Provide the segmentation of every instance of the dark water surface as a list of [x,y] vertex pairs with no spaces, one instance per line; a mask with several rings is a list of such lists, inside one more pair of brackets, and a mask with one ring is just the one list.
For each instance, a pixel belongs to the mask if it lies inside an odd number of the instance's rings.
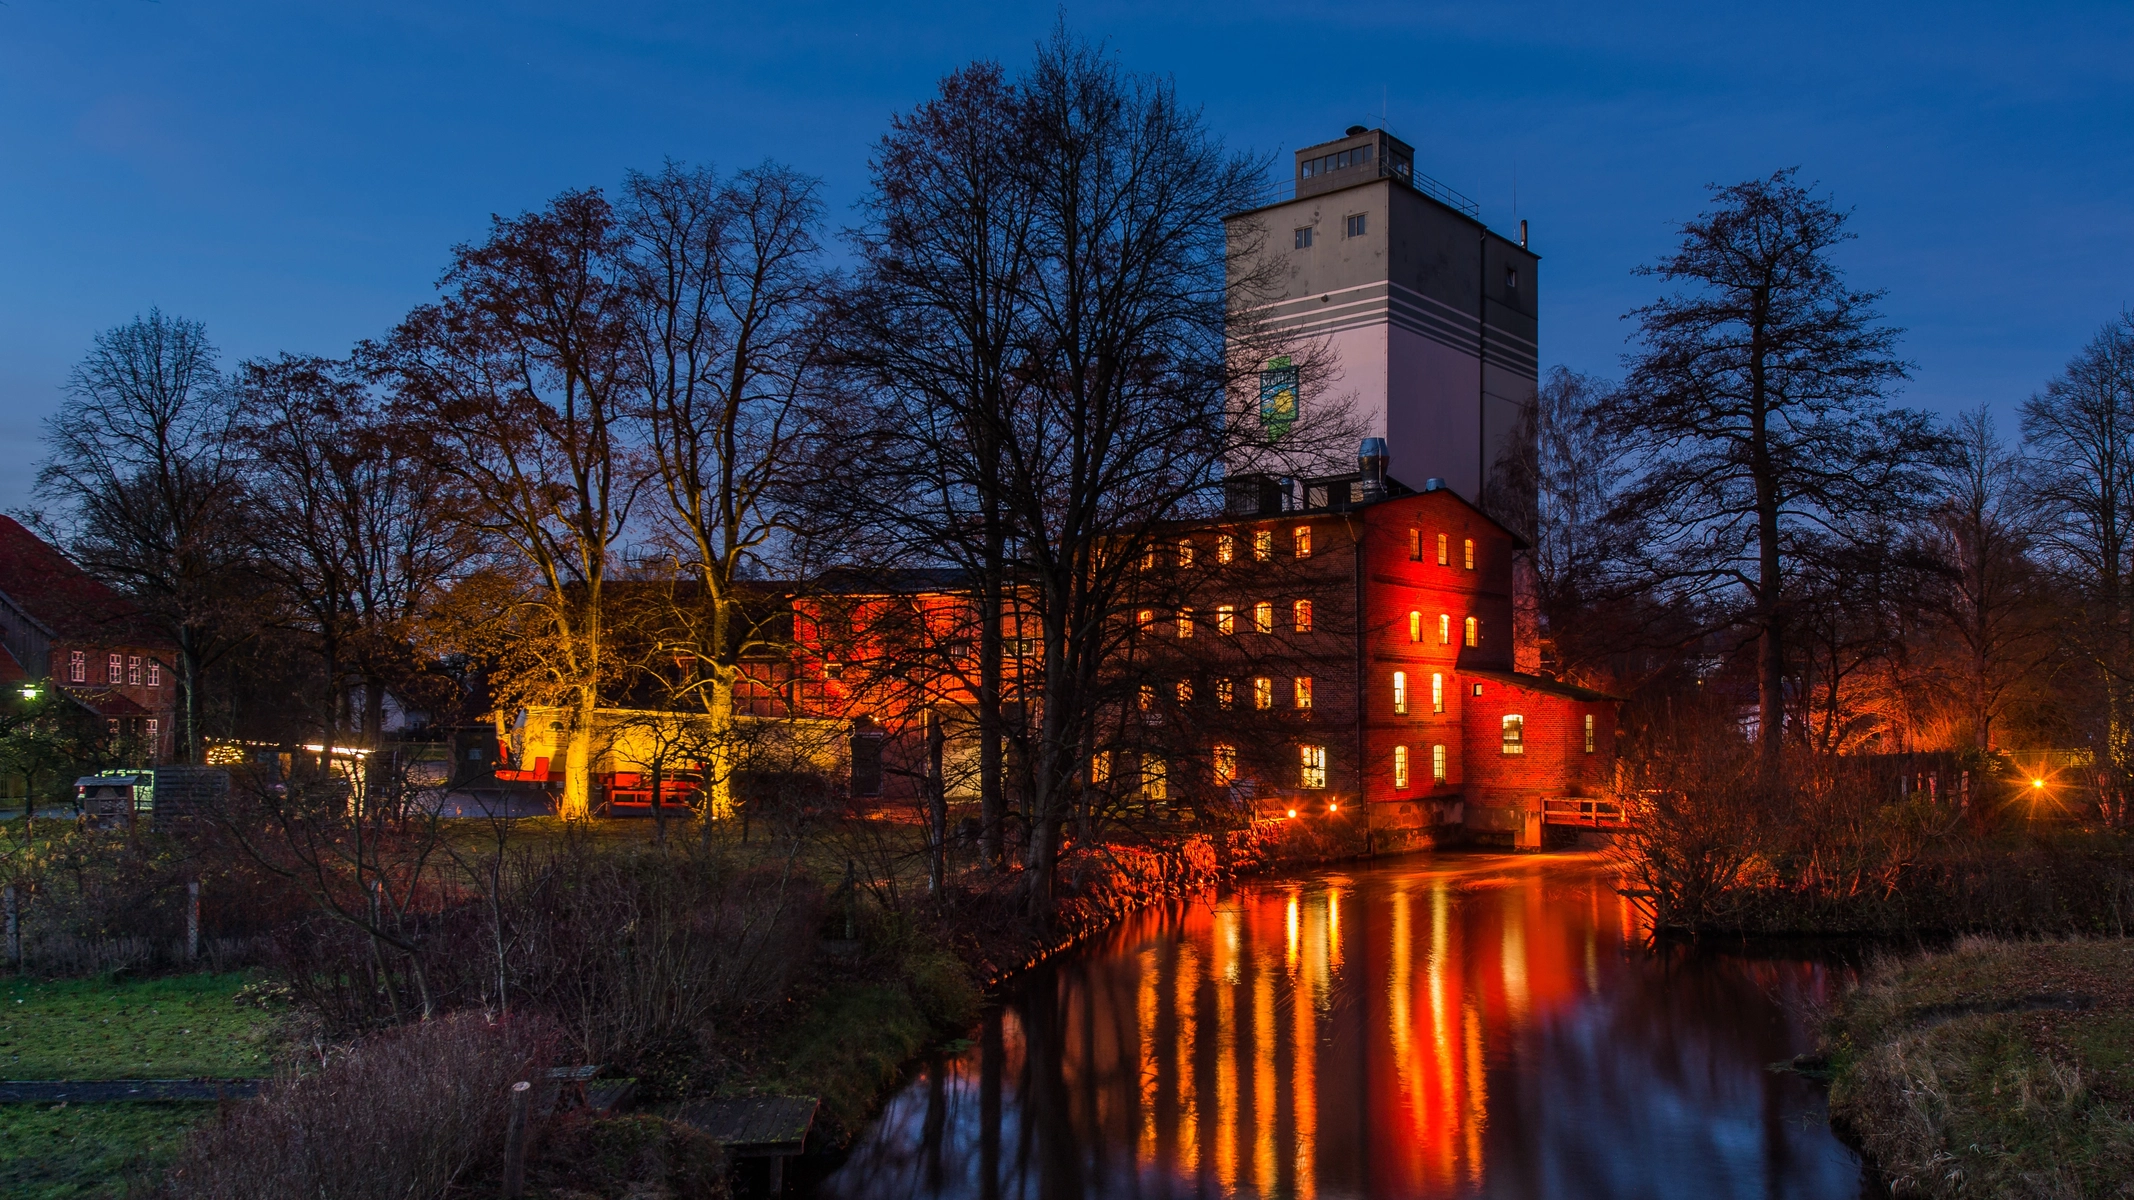
[[1767,1068],[1813,1045],[1802,1010],[1838,985],[1841,971],[1812,961],[1649,950],[1641,914],[1615,892],[1613,878],[1594,857],[1454,855],[1254,884],[1142,915],[1025,977],[964,1053],[929,1064],[891,1103],[817,1194],[836,1197],[1300,1197],[1857,1197],[1862,1191],[1859,1163],[1827,1130],[1820,1092],[1801,1077]]

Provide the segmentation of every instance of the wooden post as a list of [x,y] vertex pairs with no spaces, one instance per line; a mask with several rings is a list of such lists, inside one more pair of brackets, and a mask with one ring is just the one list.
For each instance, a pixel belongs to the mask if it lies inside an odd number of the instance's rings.
[[505,1200],[518,1200],[524,1189],[526,1135],[530,1082],[522,1081],[513,1084],[510,1090],[508,1120],[502,1178],[502,1195]]
[[187,960],[198,960],[200,953],[200,908],[201,886],[200,881],[192,880],[187,883]]
[[6,945],[10,966],[18,971],[22,965],[21,932],[17,886],[7,885],[4,889],[4,910]]

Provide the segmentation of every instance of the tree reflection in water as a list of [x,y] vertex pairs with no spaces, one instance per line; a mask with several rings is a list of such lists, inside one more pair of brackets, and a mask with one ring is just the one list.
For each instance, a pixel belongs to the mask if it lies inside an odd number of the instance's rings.
[[1834,970],[1812,961],[1650,951],[1642,919],[1592,857],[1455,856],[1254,885],[1144,915],[1031,975],[986,1021],[970,1051],[930,1065],[888,1108],[819,1191],[823,1196],[1024,1198],[1137,1197],[1836,1197],[1860,1194],[1859,1165],[1825,1128],[1820,1095],[1800,1077],[1767,1069],[1811,1045],[1802,1010],[1837,984]]

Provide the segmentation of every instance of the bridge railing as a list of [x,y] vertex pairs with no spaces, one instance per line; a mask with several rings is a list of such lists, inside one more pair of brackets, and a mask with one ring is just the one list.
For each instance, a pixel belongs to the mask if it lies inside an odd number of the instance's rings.
[[1601,828],[1622,827],[1626,822],[1625,807],[1620,800],[1612,797],[1548,797],[1543,800],[1544,823],[1555,825],[1567,825]]

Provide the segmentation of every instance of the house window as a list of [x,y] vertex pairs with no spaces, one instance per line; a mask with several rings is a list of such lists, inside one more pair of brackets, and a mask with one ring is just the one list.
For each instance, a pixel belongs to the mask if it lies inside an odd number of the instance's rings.
[[1480,682],[1472,685],[1471,695],[1478,697],[1483,696],[1483,686]]
[[1367,228],[1367,214],[1353,214],[1345,217],[1345,236],[1352,238],[1361,237],[1365,235]]
[[1399,715],[1404,715],[1408,712],[1407,683],[1405,672],[1395,671],[1392,677],[1393,711]]
[[1419,611],[1411,611],[1408,615],[1408,635],[1411,643],[1420,643],[1422,630],[1421,615]]
[[1191,705],[1193,697],[1193,686],[1190,680],[1180,680],[1175,685],[1175,693],[1179,706],[1183,708]]
[[1153,685],[1143,684],[1138,689],[1138,707],[1141,712],[1146,713],[1152,712],[1155,708],[1156,690]]
[[1254,532],[1253,553],[1255,561],[1270,561],[1272,556],[1272,531],[1268,529],[1259,529]]
[[160,724],[158,718],[150,718],[145,721],[145,736],[150,752],[155,753],[159,743],[159,734]]
[[1588,713],[1584,718],[1583,727],[1584,738],[1583,747],[1584,753],[1591,754],[1596,752],[1596,723],[1594,715]]
[[1440,645],[1447,645],[1451,643],[1450,628],[1450,619],[1449,614],[1440,614],[1438,620],[1438,639]]
[[1393,753],[1393,785],[1396,790],[1405,790],[1410,786],[1408,748],[1404,746],[1395,746]]
[[1516,755],[1524,753],[1523,732],[1523,716],[1516,714],[1507,714],[1502,719],[1502,738],[1501,742],[1502,752],[1507,755]]
[[1235,633],[1235,611],[1232,605],[1220,605],[1217,609],[1217,628],[1219,633],[1227,636]]
[[1437,564],[1441,566],[1449,565],[1448,536],[1442,533],[1437,536]]
[[142,669],[142,660],[140,656],[128,656],[127,665],[127,682],[129,686],[137,686],[141,684]]
[[1153,546],[1145,549],[1140,561],[1140,570],[1147,571],[1153,569],[1156,564],[1157,552]]
[[1437,744],[1432,746],[1432,777],[1434,783],[1444,783],[1447,779],[1447,756],[1446,747],[1442,744]]
[[1432,703],[1432,712],[1441,714],[1445,711],[1444,702],[1444,676],[1440,673],[1433,673],[1431,685]]
[[1309,789],[1322,789],[1326,787],[1326,750],[1324,746],[1302,746],[1300,750],[1300,786]]
[[1227,565],[1233,561],[1235,538],[1229,534],[1220,534],[1216,540],[1216,559],[1219,564]]
[[1191,568],[1194,564],[1195,551],[1193,543],[1188,539],[1183,539],[1177,545],[1177,563],[1180,568]]
[[1182,639],[1190,639],[1194,633],[1194,615],[1191,608],[1181,608],[1178,613],[1176,619],[1176,636]]
[[1255,604],[1253,610],[1255,631],[1260,634],[1271,634],[1274,626],[1273,607],[1271,602],[1262,601]]
[[1312,677],[1299,676],[1294,678],[1293,689],[1294,707],[1300,710],[1309,710],[1312,706]]
[[1271,709],[1272,705],[1273,690],[1271,677],[1255,677],[1252,682],[1253,686],[1254,705],[1256,709],[1265,710]]
[[107,683],[114,685],[123,683],[123,656],[115,653],[108,656],[107,671]]
[[1140,629],[1145,630],[1152,628],[1155,623],[1155,614],[1153,610],[1144,609],[1137,612],[1137,624]]
[[1234,692],[1233,681],[1227,677],[1216,680],[1216,696],[1218,707],[1226,710],[1233,707],[1234,699]]
[[1409,532],[1409,548],[1411,561],[1421,561],[1423,553],[1422,548],[1423,544],[1421,530],[1411,528]]
[[86,655],[84,651],[76,650],[69,653],[69,681],[75,683],[86,683]]
[[1310,249],[1313,244],[1313,226],[1297,227],[1294,232],[1294,248],[1299,250]]
[[1098,751],[1091,756],[1089,775],[1090,783],[1094,786],[1100,786],[1109,782],[1110,776],[1111,754],[1107,751]]
[[160,663],[154,659],[150,659],[147,666],[147,686],[153,688],[161,686],[161,670]]
[[1312,602],[1308,600],[1298,600],[1293,603],[1293,623],[1295,632],[1302,633],[1310,633],[1312,629]]
[[1479,627],[1477,618],[1471,616],[1464,619],[1464,645],[1470,648],[1477,647],[1479,643]]
[[1475,542],[1471,539],[1465,539],[1464,544],[1464,568],[1472,571],[1475,567]]
[[1236,750],[1234,746],[1226,743],[1218,743],[1213,746],[1211,755],[1213,782],[1219,786],[1231,784],[1236,780]]
[[1312,551],[1311,529],[1309,525],[1296,527],[1293,534],[1294,556],[1299,559],[1310,558]]

